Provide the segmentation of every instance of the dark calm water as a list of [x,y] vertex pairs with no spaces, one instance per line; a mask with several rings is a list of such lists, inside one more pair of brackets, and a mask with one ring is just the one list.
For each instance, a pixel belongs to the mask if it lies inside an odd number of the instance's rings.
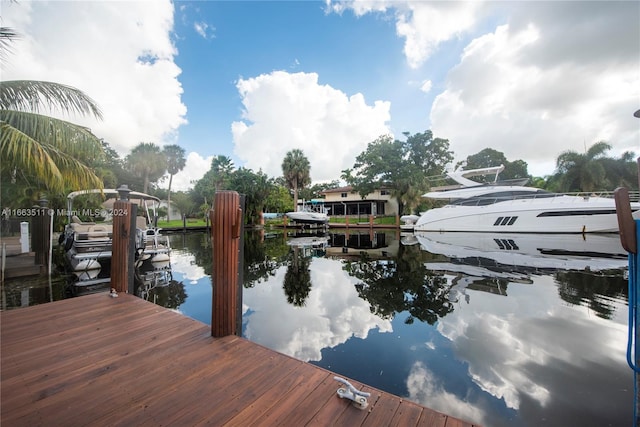
[[[280,232],[247,232],[244,252],[243,335],[250,340],[448,414],[487,426],[629,426],[633,424],[633,373],[626,363],[627,327],[627,259],[617,236],[554,236],[446,234],[404,235],[394,232],[332,232],[326,235],[287,236]],[[212,291],[210,239],[203,233],[171,235],[172,255],[171,270],[146,274],[146,287],[139,289],[140,296],[210,324]]]

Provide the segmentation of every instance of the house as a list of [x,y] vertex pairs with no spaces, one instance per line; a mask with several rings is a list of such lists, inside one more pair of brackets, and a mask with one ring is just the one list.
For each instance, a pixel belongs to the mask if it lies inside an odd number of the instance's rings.
[[[172,203],[171,206],[170,216],[171,220],[182,219],[182,214],[180,210]],[[168,211],[168,201],[164,200],[161,200],[159,207],[164,209]],[[167,215],[165,215],[160,219],[167,220]]]
[[334,216],[348,215],[351,216],[368,215],[393,216],[398,214],[398,206],[397,201],[390,193],[388,189],[381,188],[369,194],[363,199],[360,194],[354,191],[352,186],[347,186],[321,191],[325,198],[324,203],[325,207],[330,208],[329,215]]

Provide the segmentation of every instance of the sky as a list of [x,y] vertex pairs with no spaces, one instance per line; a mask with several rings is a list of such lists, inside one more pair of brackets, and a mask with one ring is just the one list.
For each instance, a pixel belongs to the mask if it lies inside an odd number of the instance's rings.
[[557,156],[568,149],[581,153],[600,140],[613,145],[609,155],[616,158],[628,150],[640,155],[640,120],[632,116],[640,107],[640,1],[586,1],[342,1],[19,1],[1,0],[1,25],[21,33],[2,65],[0,80],[46,80],[78,87],[98,103],[105,118],[62,116],[70,121],[87,126],[124,158],[138,143],[177,144],[186,150],[187,167],[173,178],[172,189],[187,190],[209,170],[214,155],[231,157],[235,166],[264,172],[271,177],[282,176],[281,164],[288,150],[301,149],[310,162],[312,182],[338,181],[342,170],[353,167],[356,156],[378,137],[387,134],[403,140],[403,132],[416,133],[431,130],[435,137],[448,139],[456,162],[489,147],[504,153],[508,161],[524,160],[535,177],[553,174]]

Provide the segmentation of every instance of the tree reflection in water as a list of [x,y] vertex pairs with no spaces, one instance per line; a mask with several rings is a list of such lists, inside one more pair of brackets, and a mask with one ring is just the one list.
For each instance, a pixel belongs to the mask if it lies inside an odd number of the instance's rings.
[[358,278],[361,282],[356,285],[359,296],[370,303],[372,312],[381,317],[387,319],[393,318],[397,313],[406,312],[410,315],[403,322],[410,324],[417,320],[433,324],[440,318],[453,311],[454,307],[448,298],[449,290],[447,286],[447,278],[429,271],[425,268],[423,254],[418,245],[408,246],[400,245],[396,256],[381,260],[373,260],[364,252],[359,261],[346,261],[344,268],[351,276]]
[[289,248],[281,235],[271,234],[266,234],[264,230],[245,232],[244,249],[244,262],[243,269],[244,281],[243,286],[246,288],[252,288],[257,284],[275,275],[275,271],[280,267],[286,264],[289,256]]
[[605,274],[608,272],[592,273],[585,271],[559,271],[554,274],[555,279],[558,284],[558,292],[560,297],[565,301],[573,305],[581,305],[586,306],[595,312],[596,316],[606,319],[612,319],[615,313],[615,306],[610,302],[615,299],[622,300],[628,300],[628,282],[620,271],[611,271],[612,274]]
[[300,247],[294,245],[292,248],[290,262],[284,277],[283,288],[287,298],[287,302],[295,306],[300,307],[304,306],[311,290],[310,258],[303,255]]

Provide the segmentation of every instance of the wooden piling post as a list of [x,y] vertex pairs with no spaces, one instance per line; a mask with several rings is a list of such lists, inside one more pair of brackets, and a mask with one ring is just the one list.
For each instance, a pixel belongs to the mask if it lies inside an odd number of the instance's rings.
[[243,211],[240,204],[240,197],[238,193],[233,191],[222,191],[215,194],[214,209],[209,212],[212,226],[213,284],[211,333],[213,337],[221,337],[236,334],[241,330],[237,314],[239,309],[238,303],[241,299],[239,277],[239,257],[243,220]]
[[32,219],[31,246],[35,254],[35,264],[43,266],[48,266],[49,262],[49,251],[51,240],[50,222],[52,218],[52,212],[48,207],[48,200],[43,197],[38,201],[39,207],[33,209],[34,214]]
[[111,282],[111,286],[116,292],[133,293],[134,289],[135,255],[135,241],[137,206],[128,200],[128,196],[130,191],[126,185],[122,185],[118,190],[121,199],[114,202],[113,211],[119,213],[113,217],[111,271],[110,276]]

